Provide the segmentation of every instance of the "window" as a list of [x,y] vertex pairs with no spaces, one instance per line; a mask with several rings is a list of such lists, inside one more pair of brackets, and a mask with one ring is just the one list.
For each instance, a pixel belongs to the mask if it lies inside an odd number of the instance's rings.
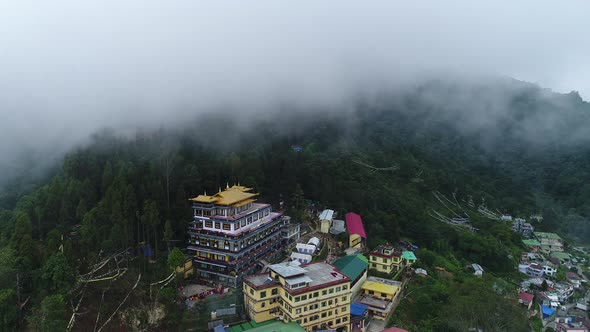
[[373,263],[371,264],[372,268],[376,268],[377,264],[375,263]]
[[296,310],[296,314],[301,314],[301,309],[299,308],[297,309]]
[[346,285],[342,286],[343,291],[344,290],[347,290],[349,288],[347,287],[349,286]]
[[387,294],[383,293],[381,293],[381,297],[387,297]]
[[314,294],[313,292],[313,297],[319,297],[319,292],[315,292]]
[[212,223],[213,225],[212,221],[205,221],[205,227],[211,228],[213,227]]
[[264,308],[266,304],[264,303],[267,301],[262,301],[261,303],[261,307]]
[[266,296],[266,291],[262,291],[260,294],[261,298],[265,298]]
[[334,289],[332,288],[330,288],[329,291],[330,294],[333,294],[334,293]]
[[342,301],[346,301],[347,300],[347,296],[343,296],[342,299]]
[[299,302],[300,301],[300,297],[298,296],[299,297],[295,297],[295,302]]
[[336,292],[340,292],[341,291],[341,287],[339,286],[337,287],[336,288]]
[[271,294],[273,295],[277,295],[278,293],[278,289],[274,288],[276,289],[272,289]]
[[339,318],[337,319],[336,320],[336,324],[340,324],[341,323],[341,319]]
[[322,318],[325,318],[326,316],[326,312],[322,312],[321,315]]
[[346,306],[342,307],[341,310],[342,312],[346,312],[347,308]]
[[388,260],[386,258],[382,258],[383,263],[387,263]]
[[322,293],[322,295],[327,295],[327,290],[323,290]]
[[215,229],[220,229],[221,227],[221,223],[220,222],[216,222],[214,223]]
[[327,303],[325,300],[323,303],[322,301],[322,307],[326,307]]
[[240,229],[240,223],[238,222],[237,221],[234,225],[234,228],[237,229],[235,230]]
[[226,230],[231,230],[231,225],[227,223],[224,223],[223,225],[223,229]]
[[374,295],[374,291],[371,290],[370,289],[368,293],[371,295]]
[[307,295],[302,295],[301,298],[302,302],[303,301],[307,300]]
[[254,295],[254,293],[253,289],[250,289],[250,294],[253,295]]

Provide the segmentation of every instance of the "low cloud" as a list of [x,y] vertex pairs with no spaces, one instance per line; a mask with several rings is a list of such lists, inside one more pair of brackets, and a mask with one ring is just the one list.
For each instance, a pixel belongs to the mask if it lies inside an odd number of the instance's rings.
[[590,49],[586,36],[590,23],[585,16],[590,10],[588,1],[547,2],[529,1],[513,3],[458,1],[430,1],[413,4],[385,1],[369,3],[342,1],[282,3],[260,0],[254,3],[183,1],[106,1],[97,2],[63,1],[42,2],[20,1],[0,3],[0,113],[0,165],[10,164],[28,150],[55,156],[86,140],[89,135],[104,127],[127,130],[139,127],[173,126],[212,110],[231,110],[244,118],[271,112],[286,103],[303,108],[345,108],[359,95],[411,85],[435,77],[473,78],[507,76],[530,81],[561,91],[579,90],[582,96],[590,96],[590,63],[587,59]]

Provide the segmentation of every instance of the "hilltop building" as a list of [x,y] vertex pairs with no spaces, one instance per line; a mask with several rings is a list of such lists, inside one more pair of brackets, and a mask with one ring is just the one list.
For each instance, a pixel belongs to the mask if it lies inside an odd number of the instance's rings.
[[527,223],[525,219],[520,218],[516,218],[512,225],[512,230],[517,233],[521,234],[523,237],[527,238],[531,237],[534,231],[534,227],[529,223]]
[[350,212],[345,215],[346,227],[349,233],[349,248],[357,248],[361,249],[365,247],[366,239],[366,235],[362,221],[360,215]]
[[248,276],[244,278],[243,289],[245,309],[252,320],[258,323],[273,319],[278,319],[287,322],[296,322],[307,331],[344,329],[348,330],[350,323],[350,279],[335,267],[323,262],[298,266],[291,263],[282,263],[270,265],[268,273]]
[[284,223],[280,213],[272,212],[270,204],[255,203],[255,198],[258,194],[243,186],[235,185],[213,195],[203,194],[189,200],[193,202],[193,220],[189,223],[188,230],[189,239],[187,248],[193,255],[197,278],[236,287],[242,276],[250,274],[256,269],[256,263],[262,260],[270,261],[280,254],[282,237],[281,230]]

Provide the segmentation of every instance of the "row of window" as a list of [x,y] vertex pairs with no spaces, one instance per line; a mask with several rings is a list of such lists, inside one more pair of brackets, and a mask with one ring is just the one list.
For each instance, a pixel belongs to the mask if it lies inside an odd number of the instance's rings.
[[[239,220],[233,223],[235,231],[241,228],[251,224],[256,221],[270,214],[270,209],[266,209],[260,212]],[[218,222],[210,220],[205,220],[204,224],[206,228],[219,229],[230,231],[232,230],[232,223]]]
[[[335,320],[327,322],[327,325],[331,326],[333,325],[337,325],[348,321],[348,317],[346,315],[345,317],[339,318]],[[313,322],[319,318],[316,316],[312,316],[312,317],[300,319],[296,320],[297,323],[301,325],[309,322]],[[317,329],[321,328],[321,326],[311,326],[312,329]],[[325,313],[323,313],[321,318],[326,318]],[[329,316],[332,314],[328,315]]]

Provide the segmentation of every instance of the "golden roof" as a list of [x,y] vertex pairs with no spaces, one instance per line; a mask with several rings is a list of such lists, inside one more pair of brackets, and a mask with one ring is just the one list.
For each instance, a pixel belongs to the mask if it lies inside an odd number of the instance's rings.
[[189,199],[195,202],[212,204],[221,205],[235,205],[240,206],[254,201],[253,197],[259,194],[247,192],[253,189],[243,186],[235,185],[231,187],[227,186],[225,190],[219,192],[213,195],[200,195],[194,198]]
[[382,283],[367,280],[364,283],[361,287],[362,289],[375,291],[391,295],[395,294],[398,288],[397,286],[384,284]]

